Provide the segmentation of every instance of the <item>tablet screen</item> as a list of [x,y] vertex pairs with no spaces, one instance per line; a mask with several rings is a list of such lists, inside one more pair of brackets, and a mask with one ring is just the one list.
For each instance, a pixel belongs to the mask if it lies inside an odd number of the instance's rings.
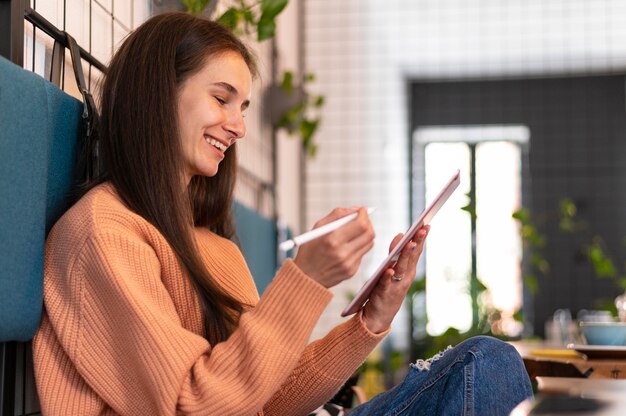
[[428,224],[458,186],[460,183],[460,171],[457,169],[453,175],[430,205],[426,208],[406,232],[403,237],[360,290],[350,304],[342,311],[341,316],[345,316],[353,314],[359,311],[369,298],[370,293],[384,272],[395,264],[402,250],[412,239],[416,233],[423,225]]

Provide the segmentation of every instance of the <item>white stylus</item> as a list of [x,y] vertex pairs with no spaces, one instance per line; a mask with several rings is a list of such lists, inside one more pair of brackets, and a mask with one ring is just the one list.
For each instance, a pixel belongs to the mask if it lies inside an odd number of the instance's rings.
[[[287,251],[325,235],[337,229],[358,217],[358,211],[336,220],[307,232],[281,243],[278,247],[283,251]],[[377,208],[368,208],[367,211],[368,215],[372,213]]]

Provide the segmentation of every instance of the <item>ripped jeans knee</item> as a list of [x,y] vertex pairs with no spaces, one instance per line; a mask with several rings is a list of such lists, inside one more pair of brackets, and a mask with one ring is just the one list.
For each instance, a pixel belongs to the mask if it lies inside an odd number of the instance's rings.
[[420,359],[411,364],[405,379],[393,388],[376,396],[350,412],[351,416],[410,416],[420,415],[429,416],[466,415],[470,416],[491,415],[495,416],[508,415],[518,403],[533,395],[528,377],[521,358],[514,348],[503,342],[490,337],[478,336],[465,341],[453,348],[449,347],[427,359]]
[[453,348],[450,344],[444,351],[439,352],[432,357],[425,360],[423,359],[419,359],[414,363],[410,363],[410,367],[417,369],[419,371],[429,371],[432,363],[442,358],[445,354],[447,352]]

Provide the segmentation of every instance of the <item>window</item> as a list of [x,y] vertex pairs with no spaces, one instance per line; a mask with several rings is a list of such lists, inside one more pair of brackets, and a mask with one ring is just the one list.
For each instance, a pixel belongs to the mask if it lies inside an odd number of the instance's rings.
[[[433,222],[433,226],[427,241],[425,259],[427,331],[432,334],[441,334],[450,326],[466,332],[478,318],[478,305],[489,305],[502,311],[502,319],[494,330],[513,335],[521,332],[521,325],[511,317],[521,307],[522,299],[521,272],[521,242],[517,224],[511,215],[521,206],[521,168],[524,144],[528,142],[529,130],[524,126],[457,126],[451,127],[426,127],[418,129],[415,135],[417,153],[421,154],[424,168],[418,176],[415,188],[423,189],[424,199],[415,204],[418,212],[424,207],[424,201],[431,201],[454,169],[461,169],[461,185]],[[489,289],[478,299],[472,295],[471,275],[475,275]],[[476,216],[475,222],[465,208],[475,199]]]

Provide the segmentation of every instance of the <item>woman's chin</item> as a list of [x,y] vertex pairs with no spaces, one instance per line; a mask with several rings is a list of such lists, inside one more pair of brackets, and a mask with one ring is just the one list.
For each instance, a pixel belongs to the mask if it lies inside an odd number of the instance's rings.
[[217,175],[219,170],[217,165],[215,167],[207,169],[204,170],[199,173],[200,176],[209,177],[213,177]]

